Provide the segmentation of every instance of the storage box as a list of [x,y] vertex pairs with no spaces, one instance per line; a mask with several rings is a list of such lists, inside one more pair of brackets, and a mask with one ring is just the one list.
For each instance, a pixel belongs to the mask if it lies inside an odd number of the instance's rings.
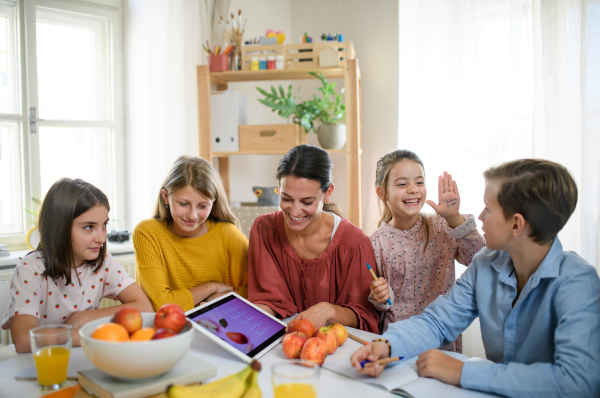
[[225,55],[221,54],[222,55],[210,55],[209,58],[209,68],[211,72],[228,71],[229,69],[229,55]]
[[308,137],[303,128],[296,124],[280,124],[276,125],[239,125],[239,151],[256,152],[282,151],[286,152],[293,147],[302,144],[308,143]]
[[282,55],[284,58],[284,69],[299,69],[318,68],[320,64],[319,58],[322,50],[326,48],[332,48],[338,51],[341,60],[340,65],[345,66],[344,59],[355,59],[355,54],[352,42],[343,42],[328,41],[324,42],[305,43],[291,44],[259,45],[246,45],[241,47],[242,65],[241,70],[251,70],[251,57],[274,56]]

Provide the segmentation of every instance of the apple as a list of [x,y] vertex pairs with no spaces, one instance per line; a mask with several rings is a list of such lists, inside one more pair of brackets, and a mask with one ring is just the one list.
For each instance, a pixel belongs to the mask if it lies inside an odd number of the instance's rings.
[[335,331],[326,326],[323,326],[316,331],[314,337],[322,339],[326,342],[328,349],[330,355],[334,353],[339,345],[337,335]]
[[339,346],[343,345],[346,341],[348,337],[348,333],[346,329],[343,325],[339,323],[335,323],[335,324],[330,326],[330,329],[334,330],[336,333],[338,338],[338,342]]
[[187,319],[183,310],[178,304],[164,304],[157,312],[155,316],[154,326],[156,330],[163,328],[169,329],[174,332],[178,333],[182,330],[186,323]]
[[320,366],[324,363],[325,359],[329,352],[326,342],[322,339],[314,337],[307,340],[302,349],[300,358],[306,360],[312,361]]
[[166,328],[161,328],[157,330],[156,331],[154,335],[153,334],[152,340],[154,340],[166,338],[174,336],[176,336],[178,333]]
[[288,324],[287,328],[287,332],[290,333],[297,331],[301,332],[308,338],[312,338],[315,332],[315,327],[311,320],[305,319],[299,318],[301,319],[295,319]]
[[123,326],[124,326],[128,333],[131,335],[142,327],[142,319],[140,311],[138,309],[131,307],[124,307],[115,313],[112,321]]
[[292,359],[300,358],[301,352],[304,345],[308,339],[305,334],[297,331],[295,332],[286,334],[282,342],[282,346],[284,354],[287,358]]
[[237,344],[245,344],[249,343],[247,338],[244,334],[236,332],[227,332],[226,335],[230,340]]

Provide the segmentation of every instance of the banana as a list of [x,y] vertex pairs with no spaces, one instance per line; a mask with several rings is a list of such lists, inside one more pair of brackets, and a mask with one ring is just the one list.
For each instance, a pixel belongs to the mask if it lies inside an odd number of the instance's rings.
[[247,366],[241,371],[208,384],[195,386],[188,386],[172,385],[168,387],[166,393],[168,398],[200,398],[204,397],[225,398],[240,398],[247,388],[248,384],[248,379],[251,375],[253,371],[251,366]]
[[260,388],[258,384],[258,375],[259,371],[254,369],[248,380],[248,387],[242,398],[262,398],[262,393]]

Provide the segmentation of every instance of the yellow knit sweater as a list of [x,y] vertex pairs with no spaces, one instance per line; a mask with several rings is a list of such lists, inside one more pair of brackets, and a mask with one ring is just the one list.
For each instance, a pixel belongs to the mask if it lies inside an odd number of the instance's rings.
[[248,257],[248,240],[233,224],[225,222],[214,222],[207,219],[208,233],[196,238],[182,238],[169,231],[166,223],[152,218],[139,223],[134,230],[133,239],[136,261],[136,280],[150,300],[155,310],[167,303],[176,303],[186,311],[192,309],[195,305],[190,288],[210,282],[218,282],[228,284],[240,292],[243,297],[247,297]]

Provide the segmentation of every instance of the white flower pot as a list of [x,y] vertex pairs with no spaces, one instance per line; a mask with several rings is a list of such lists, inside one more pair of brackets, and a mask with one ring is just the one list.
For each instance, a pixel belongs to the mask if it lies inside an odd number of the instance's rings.
[[346,128],[345,124],[332,124],[328,125],[323,125],[319,126],[318,131],[318,139],[321,146],[325,149],[340,149],[344,147],[346,142]]

